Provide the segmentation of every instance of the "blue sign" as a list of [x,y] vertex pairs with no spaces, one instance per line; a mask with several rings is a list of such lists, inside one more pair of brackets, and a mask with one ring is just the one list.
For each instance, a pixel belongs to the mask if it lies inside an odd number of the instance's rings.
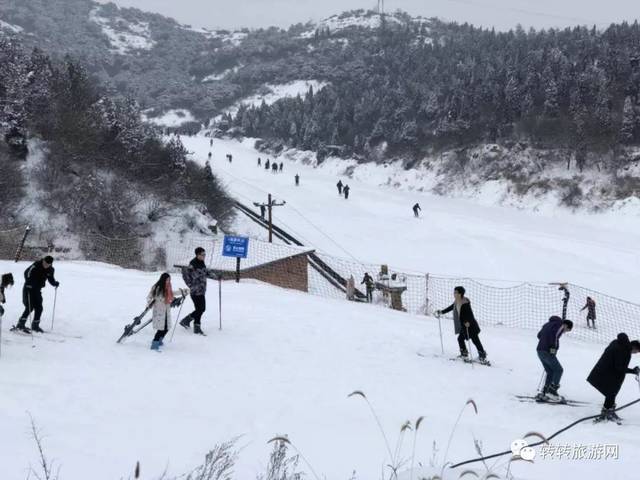
[[249,238],[245,237],[231,236],[225,236],[224,239],[222,254],[223,256],[239,258],[246,258],[248,253]]

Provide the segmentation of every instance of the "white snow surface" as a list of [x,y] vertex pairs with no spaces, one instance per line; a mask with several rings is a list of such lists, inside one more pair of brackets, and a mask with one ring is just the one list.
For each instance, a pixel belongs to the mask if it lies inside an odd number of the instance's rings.
[[[437,274],[446,276],[538,282],[567,281],[638,303],[640,295],[636,285],[640,283],[640,256],[637,246],[640,241],[640,223],[638,219],[638,203],[630,202],[619,210],[601,214],[571,213],[553,206],[551,200],[536,212],[495,205],[499,185],[485,186],[485,199],[442,197],[415,188],[432,182],[433,172],[428,170],[405,170],[394,164],[381,165],[329,158],[316,168],[313,152],[286,152],[276,160],[284,162],[284,173],[274,175],[257,166],[257,158],[274,158],[253,149],[254,139],[237,140],[215,139],[211,150],[208,137],[194,136],[181,138],[195,160],[204,163],[210,149],[213,153],[212,168],[234,196],[246,204],[266,200],[268,192],[288,204],[274,210],[274,221],[288,230],[309,247],[340,257],[351,257],[368,264],[388,264],[402,271]],[[350,200],[339,197],[335,185],[339,179],[351,186]],[[418,201],[423,209],[420,220],[413,218],[411,207]],[[300,186],[295,188],[293,176],[300,173]],[[233,164],[224,160],[227,153],[233,154]]]
[[236,73],[239,69],[243,67],[243,65],[237,65],[232,68],[227,69],[219,73],[214,73],[203,78],[202,83],[210,82],[215,81],[221,80],[231,73]]
[[[313,87],[314,93],[327,85],[327,83],[315,80],[297,80],[284,84],[267,84],[263,86],[260,92],[241,100],[232,106],[226,109],[225,112],[235,116],[241,105],[256,106],[260,106],[263,101],[268,105],[275,103],[279,99],[287,97],[295,97],[298,95],[304,96],[308,91],[310,87]],[[220,119],[220,115],[213,120]]]
[[[190,471],[216,443],[238,437],[241,450],[234,478],[247,480],[265,472],[270,448],[266,442],[275,435],[286,434],[322,478],[350,478],[355,469],[358,478],[377,478],[389,460],[383,440],[363,398],[346,396],[361,389],[372,403],[393,449],[402,423],[425,415],[416,442],[416,465],[429,465],[436,441],[435,468],[421,466],[412,478],[439,473],[449,436],[458,414],[470,397],[477,403],[478,416],[467,406],[452,440],[447,462],[475,458],[474,437],[488,454],[509,449],[511,442],[532,430],[548,435],[579,418],[598,412],[601,396],[584,381],[601,348],[577,342],[565,334],[559,356],[565,368],[561,391],[572,398],[594,403],[584,407],[548,406],[517,402],[512,395],[533,392],[540,370],[535,353],[536,340],[531,332],[485,327],[481,335],[495,367],[475,367],[447,360],[457,349],[451,324],[444,322],[445,355],[441,355],[437,321],[366,305],[322,298],[248,281],[223,283],[223,330],[217,330],[217,285],[209,284],[204,327],[209,336],[199,338],[179,328],[160,354],[148,350],[153,331],[147,328],[121,345],[115,343],[125,324],[143,309],[147,291],[159,276],[95,263],[57,262],[56,273],[59,282],[54,333],[28,338],[7,331],[20,313],[20,286],[8,291],[0,363],[0,439],[2,447],[2,479],[26,479],[29,465],[38,465],[37,449],[29,433],[29,413],[43,436],[46,455],[61,467],[60,479],[80,480],[90,471],[95,479],[128,478],[139,460],[143,479],[157,479],[166,470],[170,477]],[[619,444],[620,460],[580,461],[537,458],[534,463],[516,462],[511,466],[515,478],[632,478],[639,452],[640,409],[630,408],[621,412],[627,426],[581,424],[556,438],[554,445]],[[638,386],[628,378],[618,398],[619,405],[637,398]],[[53,288],[45,288],[43,326],[50,329]],[[19,279],[28,264],[1,261],[0,269]],[[410,460],[413,433],[404,438],[401,457]],[[400,478],[409,479],[409,463],[404,464]],[[461,470],[445,473],[445,479],[457,479]],[[173,276],[174,287],[184,286],[178,275]],[[182,313],[190,311],[189,300]]]
[[113,52],[124,55],[137,50],[150,50],[156,44],[151,38],[149,28],[149,24],[145,22],[130,22],[122,18],[117,18],[116,21],[118,29],[114,28],[112,20],[99,15],[99,7],[90,12],[90,20],[101,26],[103,32],[109,39]]
[[21,33],[24,29],[21,27],[17,25],[11,24],[2,20],[0,20],[0,29],[6,29],[11,31],[15,33]]
[[157,117],[149,117],[143,114],[143,120],[150,123],[160,126],[169,127],[177,127],[185,123],[191,122],[196,120],[192,113],[188,110],[184,109],[172,109]]

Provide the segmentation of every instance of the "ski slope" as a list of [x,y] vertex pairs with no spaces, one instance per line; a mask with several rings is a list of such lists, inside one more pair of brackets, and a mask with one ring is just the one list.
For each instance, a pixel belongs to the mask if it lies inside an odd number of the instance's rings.
[[[242,203],[266,202],[268,192],[278,200],[286,200],[287,206],[274,208],[274,221],[310,246],[327,253],[373,264],[385,263],[404,271],[490,279],[541,282],[567,281],[634,302],[640,302],[640,255],[637,246],[640,242],[640,223],[635,216],[618,214],[574,215],[558,210],[552,216],[489,205],[481,205],[470,200],[437,196],[409,189],[419,185],[411,178],[417,174],[407,170],[402,189],[386,186],[392,173],[397,177],[395,166],[357,165],[352,161],[327,160],[319,167],[279,158],[284,164],[284,173],[275,175],[256,166],[258,156],[264,161],[269,157],[254,150],[252,140],[215,139],[212,149],[206,136],[181,137],[194,159],[204,163],[210,150],[213,154],[212,169]],[[351,186],[349,200],[338,196],[336,186],[338,179]],[[260,234],[242,218],[237,226],[240,233]],[[411,208],[418,201],[422,208],[422,218],[415,220]],[[300,187],[294,187],[294,176],[300,174]],[[343,173],[347,168],[353,169],[352,179]],[[227,153],[233,154],[233,163],[228,163],[225,158]]]
[[[223,330],[217,331],[217,289],[210,283],[204,325],[208,337],[198,337],[179,329],[161,354],[148,350],[152,332],[146,329],[123,344],[115,343],[126,323],[143,308],[146,295],[157,275],[88,262],[57,262],[56,275],[60,281],[54,334],[33,339],[8,332],[8,326],[20,313],[20,285],[9,291],[0,358],[0,478],[8,480],[27,479],[28,466],[38,464],[36,446],[29,436],[29,413],[43,434],[46,455],[60,467],[61,480],[130,478],[135,462],[140,460],[143,480],[159,479],[166,469],[169,478],[190,471],[215,444],[239,436],[240,453],[234,479],[251,479],[265,472],[270,448],[266,442],[275,435],[286,434],[323,479],[378,478],[389,460],[383,440],[364,400],[347,395],[361,389],[372,403],[394,450],[401,424],[424,415],[416,443],[416,475],[409,474],[413,435],[403,441],[401,479],[437,474],[445,461],[460,461],[476,457],[474,438],[487,454],[509,449],[511,442],[532,430],[548,435],[576,419],[599,411],[601,398],[584,380],[600,352],[600,347],[572,341],[570,334],[563,337],[559,357],[566,368],[561,390],[568,397],[594,403],[583,408],[519,403],[512,395],[534,392],[539,376],[535,335],[529,331],[483,328],[482,337],[494,367],[472,366],[448,360],[457,348],[451,324],[443,324],[445,355],[441,355],[437,321],[361,304],[321,298],[248,281],[223,284]],[[581,461],[537,458],[533,464],[518,461],[511,466],[516,478],[633,479],[640,453],[640,409],[637,405],[620,413],[627,422],[624,426],[581,424],[556,439],[559,444],[580,445],[619,444],[620,460]],[[469,397],[478,404],[478,416],[466,407],[445,460],[444,453],[455,420]],[[638,397],[638,386],[629,377],[618,399],[620,405]],[[50,326],[53,289],[46,287],[43,326]],[[27,264],[2,262],[0,269],[19,278]],[[446,473],[445,479],[457,479],[461,470]],[[183,285],[174,275],[174,287]],[[301,466],[312,479],[309,467]],[[495,470],[503,476],[504,466]]]

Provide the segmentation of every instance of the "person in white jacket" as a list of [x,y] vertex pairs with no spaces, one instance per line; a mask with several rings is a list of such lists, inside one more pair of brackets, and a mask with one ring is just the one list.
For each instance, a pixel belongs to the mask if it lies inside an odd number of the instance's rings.
[[171,276],[167,273],[163,273],[158,281],[152,287],[147,298],[147,305],[153,303],[152,308],[152,325],[156,332],[151,345],[151,350],[160,351],[160,347],[163,346],[163,340],[168,331],[171,327],[171,306],[174,299],[180,296],[184,297],[189,294],[189,289],[181,289],[174,291],[171,284]]

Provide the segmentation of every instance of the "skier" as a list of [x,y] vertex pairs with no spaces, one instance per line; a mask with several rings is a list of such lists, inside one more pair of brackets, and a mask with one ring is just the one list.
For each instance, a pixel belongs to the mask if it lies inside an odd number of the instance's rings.
[[257,165],[258,166],[260,167],[261,165],[261,158],[259,157],[258,156]]
[[266,206],[263,204],[260,205],[260,209],[261,219],[264,220],[265,220]]
[[640,375],[640,367],[637,366],[630,370],[629,365],[632,354],[640,353],[640,341],[629,341],[628,336],[624,333],[619,333],[616,340],[612,341],[606,348],[587,378],[588,382],[601,393],[605,396],[605,399],[601,414],[595,421],[602,421],[606,420],[619,422],[620,418],[615,412],[616,407],[615,400],[627,374]]
[[372,277],[367,273],[369,272],[365,272],[364,276],[361,282],[361,285],[365,283],[366,294],[366,298],[368,303],[372,303],[372,296],[374,288],[374,281]]
[[267,161],[265,163],[265,170],[269,170],[270,168],[270,161],[268,158]]
[[279,171],[282,172],[283,170],[283,162],[280,162],[279,167]]
[[182,269],[182,275],[183,279],[190,290],[190,295],[194,305],[194,311],[179,321],[181,326],[188,330],[192,320],[194,323],[193,334],[205,335],[201,328],[201,318],[206,309],[206,301],[205,297],[207,284],[207,278],[210,277],[210,273],[205,264],[206,251],[201,247],[195,248],[195,257],[190,261],[189,266]]
[[160,351],[160,347],[163,346],[163,340],[168,331],[171,326],[171,306],[174,299],[179,296],[185,297],[189,293],[189,289],[180,289],[177,291],[172,291],[171,278],[168,273],[163,273],[158,281],[154,284],[149,293],[147,299],[147,306],[153,302],[152,313],[152,325],[156,332],[151,344],[151,350]]
[[580,311],[587,309],[587,315],[586,319],[588,328],[595,328],[596,312],[596,304],[594,300],[589,296],[587,296],[585,305]]
[[0,279],[0,328],[1,326],[1,319],[4,314],[4,308],[1,306],[6,303],[5,290],[6,288],[14,285],[14,281],[13,277],[11,273],[7,273],[2,275]]
[[338,190],[339,195],[342,195],[342,192],[343,184],[341,180],[340,179],[336,185]]
[[344,194],[344,198],[347,199],[349,198],[350,187],[347,185],[345,185],[343,189]]
[[550,317],[548,322],[541,329],[536,336],[539,340],[537,347],[537,354],[542,364],[546,374],[545,382],[542,391],[536,396],[536,400],[556,403],[564,401],[564,398],[557,393],[560,386],[560,381],[563,374],[563,369],[556,356],[559,348],[559,340],[563,333],[572,331],[573,326],[573,322],[554,315]]
[[277,174],[278,172],[278,164],[275,162],[273,162],[272,165],[272,172],[273,174]]
[[228,160],[229,163],[232,163],[232,156],[231,154],[227,154],[226,156]]
[[213,145],[213,139],[210,139],[210,147],[214,146]]
[[296,174],[294,178],[295,180],[295,186],[299,186],[299,182],[300,178],[299,174]]
[[[44,288],[47,281],[54,287],[58,288],[60,284],[54,277],[55,270],[52,264],[54,260],[52,256],[47,256],[42,259],[35,262],[25,270],[24,274],[25,282],[23,289],[23,302],[25,309],[14,329],[30,334],[32,330],[41,333],[44,331],[40,328],[40,321],[43,310],[41,289]],[[34,316],[30,329],[26,327],[25,322],[33,310]]]
[[419,211],[421,211],[421,207],[420,207],[419,203],[417,203],[412,207],[414,214],[414,215],[416,218],[419,217]]
[[214,176],[213,175],[211,166],[209,161],[206,161],[204,169],[205,171],[205,175],[208,180],[213,180]]
[[479,360],[482,363],[487,363],[486,359],[487,355],[479,338],[480,328],[472,310],[469,299],[465,296],[466,290],[461,286],[454,287],[454,303],[442,310],[438,310],[435,315],[439,316],[453,311],[454,331],[458,336],[457,338],[460,351],[460,357],[464,360],[468,360],[469,354],[465,342],[471,340],[475,346],[478,352]]
[[208,156],[209,161],[212,157],[212,152],[209,152],[208,155]]

